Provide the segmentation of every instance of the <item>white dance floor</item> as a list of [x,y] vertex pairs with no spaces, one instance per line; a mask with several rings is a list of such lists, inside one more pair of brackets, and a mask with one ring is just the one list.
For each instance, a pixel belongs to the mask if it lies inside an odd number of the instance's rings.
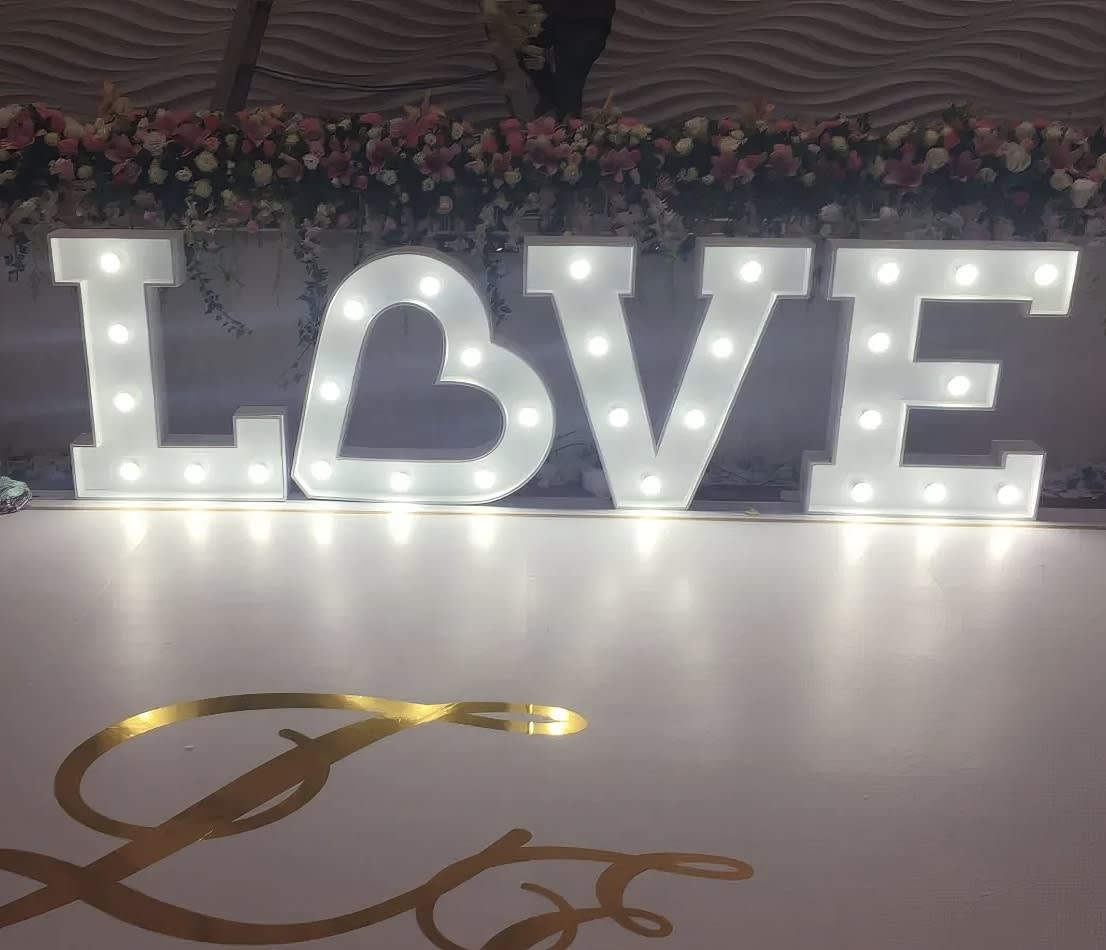
[[461,950],[534,948],[700,950],[910,950],[1007,948],[1091,950],[1106,943],[1106,531],[1073,529],[546,516],[270,509],[253,511],[31,510],[0,521],[0,711],[3,760],[0,832],[0,949],[9,950],[160,950],[201,945]]

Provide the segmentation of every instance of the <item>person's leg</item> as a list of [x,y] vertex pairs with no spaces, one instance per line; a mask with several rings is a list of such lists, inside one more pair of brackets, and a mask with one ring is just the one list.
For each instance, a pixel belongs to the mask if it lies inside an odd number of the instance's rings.
[[610,21],[602,19],[581,19],[558,22],[554,27],[556,102],[558,116],[562,118],[568,115],[579,116],[582,112],[584,91],[591,68],[605,48],[610,31]]
[[539,69],[528,68],[524,57],[520,55],[519,60],[538,93],[539,97],[536,114],[540,116],[553,111],[556,105],[556,81],[551,60],[554,54],[554,33],[548,17],[539,35],[533,39],[534,45],[542,48],[545,54],[545,61]]

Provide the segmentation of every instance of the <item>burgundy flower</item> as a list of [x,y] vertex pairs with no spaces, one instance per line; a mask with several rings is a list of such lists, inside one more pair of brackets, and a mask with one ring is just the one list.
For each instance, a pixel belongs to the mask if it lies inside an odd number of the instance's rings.
[[949,166],[949,177],[955,180],[966,181],[974,178],[982,164],[981,160],[974,157],[971,152],[963,151],[957,157]]
[[359,121],[364,125],[377,126],[381,125],[383,120],[380,114],[373,112],[371,113],[366,113],[360,116]]
[[325,135],[322,121],[318,118],[314,117],[306,117],[298,122],[299,129],[304,139],[309,141],[321,138]]
[[141,173],[141,167],[135,162],[131,161],[127,161],[120,164],[115,165],[113,169],[113,182],[120,184],[134,185],[138,180]]
[[78,139],[74,138],[65,138],[60,141],[58,147],[59,154],[66,156],[72,156],[76,154],[80,144]]
[[726,154],[724,155],[716,156],[712,158],[712,174],[716,180],[722,181],[726,181],[735,179],[741,171],[741,160],[732,154]]
[[1069,145],[1065,143],[1056,145],[1049,149],[1048,158],[1051,168],[1055,171],[1067,171],[1074,168],[1078,156],[1073,153]]
[[654,140],[653,144],[656,151],[661,155],[666,156],[672,152],[673,148],[673,144],[669,139],[661,137]]
[[369,169],[373,174],[377,174],[385,168],[399,153],[390,140],[371,140],[366,147],[366,154],[369,164]]

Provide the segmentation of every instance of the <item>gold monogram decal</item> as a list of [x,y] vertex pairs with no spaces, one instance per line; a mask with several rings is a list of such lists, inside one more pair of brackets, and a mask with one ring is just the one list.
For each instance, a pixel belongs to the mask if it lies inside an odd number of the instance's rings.
[[[76,902],[83,902],[123,922],[159,934],[213,944],[236,945],[293,944],[346,934],[410,912],[430,944],[443,950],[466,950],[445,936],[434,919],[438,900],[489,869],[541,861],[577,861],[603,864],[595,886],[596,906],[573,907],[559,894],[534,883],[521,886],[549,900],[554,909],[511,924],[483,944],[483,950],[527,950],[557,938],[552,947],[562,950],[575,942],[580,924],[606,919],[641,937],[666,937],[673,925],[657,912],[625,906],[625,891],[634,879],[649,871],[733,881],[751,878],[753,868],[738,860],[701,854],[656,853],[634,854],[572,847],[536,846],[527,830],[513,830],[483,850],[449,866],[419,887],[361,910],[328,919],[292,924],[258,924],[213,917],[152,898],[123,883],[125,879],[203,839],[241,834],[283,819],[308,804],[324,788],[334,764],[378,741],[411,728],[432,723],[449,723],[534,736],[566,736],[587,728],[580,714],[559,707],[489,702],[422,704],[364,696],[333,694],[256,694],[216,698],[158,708],[110,726],[77,747],[63,762],[55,777],[55,794],[64,811],[87,828],[125,840],[117,849],[85,866],[33,852],[0,849],[0,868],[43,884],[40,889],[0,907],[0,930]],[[117,821],[94,810],[81,795],[82,778],[97,759],[129,740],[159,728],[197,718],[244,710],[321,709],[366,712],[370,717],[312,739],[287,728],[279,733],[292,743],[288,750],[247,772],[155,827]]]

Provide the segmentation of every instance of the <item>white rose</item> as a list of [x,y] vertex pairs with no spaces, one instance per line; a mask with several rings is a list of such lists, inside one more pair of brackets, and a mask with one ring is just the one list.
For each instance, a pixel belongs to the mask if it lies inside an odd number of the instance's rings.
[[885,173],[886,168],[884,159],[880,156],[876,156],[868,167],[867,171],[872,178],[881,179]]
[[699,177],[699,171],[695,168],[689,168],[686,172],[685,178],[689,181],[696,181]]
[[143,139],[143,148],[155,157],[161,156],[167,143],[166,136],[162,133],[154,131],[147,134]]
[[92,178],[94,173],[92,167],[88,165],[83,165],[78,168],[77,173],[78,179],[85,180]]
[[1073,205],[1078,208],[1084,208],[1090,200],[1098,191],[1100,187],[1100,183],[1088,178],[1083,178],[1074,182],[1071,187],[1070,194]]
[[568,165],[563,172],[563,178],[567,183],[574,184],[579,181],[582,176],[579,166],[575,165]]
[[194,161],[195,166],[202,172],[207,173],[214,172],[219,166],[219,159],[212,153],[206,150],[199,153]]
[[830,225],[839,223],[844,220],[844,210],[840,204],[832,203],[822,207],[819,213],[819,217],[822,222]]
[[228,208],[234,206],[237,201],[237,197],[233,191],[228,189],[222,191],[220,196],[223,205]]
[[1106,154],[1102,154],[1097,161],[1096,165],[1096,169],[1100,172],[1106,175]]
[[1015,134],[1019,141],[1029,138],[1035,138],[1036,134],[1036,128],[1031,122],[1023,122],[1015,128]]
[[456,140],[463,138],[464,134],[464,126],[459,122],[453,122],[451,128],[451,134],[453,139]]
[[423,179],[422,184],[422,190],[425,192],[430,192],[434,190],[436,186],[436,184],[433,178],[428,177]]
[[272,166],[266,163],[259,161],[255,163],[252,175],[254,183],[259,187],[263,187],[271,183],[273,176],[273,170]]
[[925,155],[925,163],[929,171],[935,171],[947,165],[950,157],[948,151],[943,148],[930,148]]
[[424,141],[427,146],[433,146],[437,144],[437,136],[432,133],[427,133],[424,137]]
[[235,172],[237,165],[236,161],[226,161],[226,170],[227,174],[231,175]]
[[303,164],[306,169],[311,170],[317,169],[319,164],[319,157],[312,153],[309,153],[303,156]]
[[1050,185],[1054,190],[1061,191],[1067,190],[1073,185],[1074,179],[1067,172],[1061,171],[1057,171],[1051,176]]
[[230,133],[225,136],[224,141],[228,149],[233,151],[238,143],[238,135],[234,133]]
[[396,184],[398,180],[398,174],[393,170],[389,169],[382,172],[380,179],[383,184],[387,186],[392,186]]
[[812,187],[816,182],[816,177],[813,172],[809,172],[801,176],[800,180],[805,187]]
[[1012,143],[1008,143],[1005,147],[1005,161],[1007,169],[1013,173],[1019,173],[1025,171],[1031,165],[1031,159],[1029,153],[1019,145]]
[[466,168],[475,175],[484,175],[487,170],[486,164],[483,160],[477,159],[466,164]]
[[907,123],[894,128],[886,137],[887,143],[893,147],[897,147],[901,144],[903,139],[913,130],[913,123]]
[[512,169],[505,173],[504,180],[507,185],[514,186],[521,182],[522,176],[519,171]]
[[55,147],[59,144],[60,138],[58,134],[54,132],[49,132],[44,137],[44,141],[48,146]]
[[1047,127],[1044,132],[1044,135],[1047,140],[1053,141],[1061,139],[1064,135],[1064,131],[1063,127],[1054,124]]
[[936,145],[939,139],[939,133],[935,130],[931,129],[926,131],[924,140],[927,147],[932,147]]
[[690,136],[695,137],[705,136],[709,129],[709,120],[705,117],[693,117],[685,122],[685,129]]
[[211,182],[205,179],[201,179],[193,184],[192,190],[195,195],[200,198],[205,199],[210,197],[212,193],[212,187]]
[[190,182],[193,176],[191,170],[187,168],[180,168],[175,174],[176,180],[183,182]]
[[7,128],[15,117],[22,111],[20,106],[13,104],[0,109],[0,128]]
[[399,197],[400,203],[402,204],[406,204],[410,202],[410,195],[406,192],[402,192]]
[[17,173],[15,169],[11,169],[0,174],[0,182],[4,183],[13,180],[17,177]]
[[352,121],[349,117],[345,119],[341,120],[338,124],[340,129],[347,131],[352,127]]
[[692,138],[684,137],[677,141],[675,148],[677,154],[684,156],[688,155],[692,149],[693,145]]
[[991,184],[997,179],[997,174],[992,168],[984,167],[977,172],[976,179],[985,184]]
[[715,178],[712,174],[708,174],[701,177],[701,182],[703,185],[710,186],[714,184]]
[[734,154],[740,146],[739,140],[730,136],[723,136],[719,143],[719,150],[721,154],[728,155]]
[[842,154],[846,153],[849,149],[849,144],[847,139],[842,136],[833,136],[831,139],[831,147],[833,151]]
[[483,142],[477,142],[468,149],[468,154],[474,159],[480,159],[483,154]]

